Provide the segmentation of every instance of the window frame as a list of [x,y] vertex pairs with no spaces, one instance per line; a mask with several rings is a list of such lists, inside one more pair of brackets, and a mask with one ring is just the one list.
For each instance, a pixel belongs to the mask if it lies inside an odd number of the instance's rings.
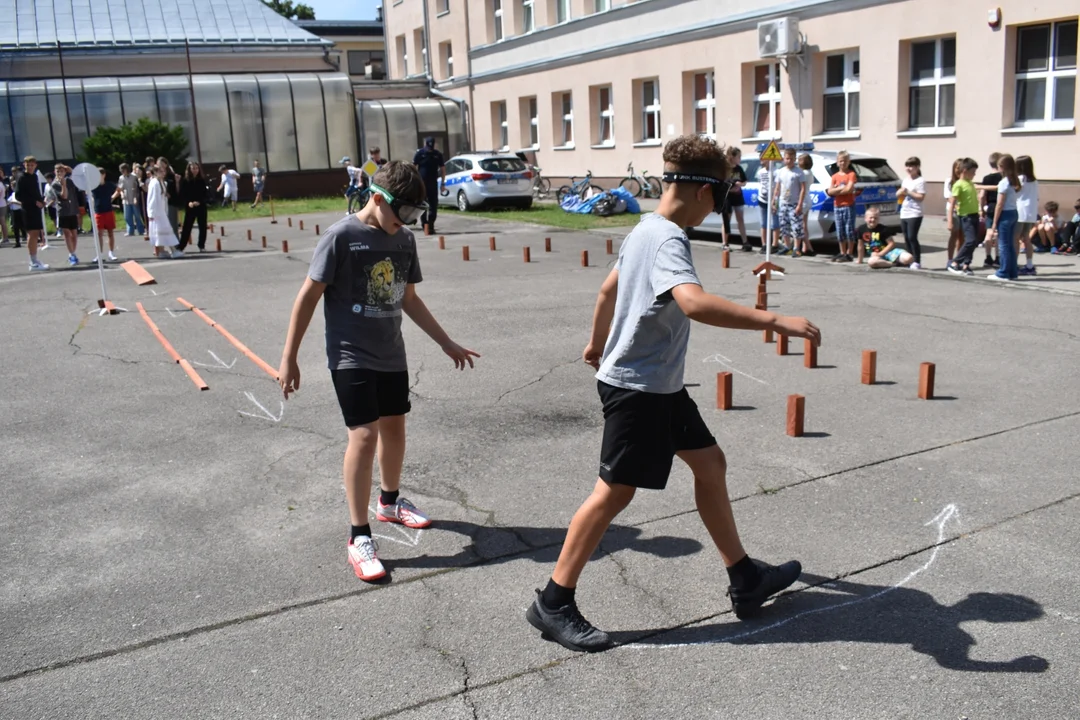
[[538,100],[537,96],[533,96],[528,99],[528,104],[530,135],[530,147],[535,150],[539,149],[540,145],[539,123],[538,112]]
[[438,0],[437,7],[437,15],[441,15],[446,14],[450,12],[450,0]]
[[[613,88],[611,84],[595,86],[598,113],[596,114],[597,127],[596,141],[593,147],[611,147],[615,146],[614,121],[614,111]],[[606,90],[607,96],[607,105],[602,104],[602,95]],[[609,138],[604,140],[605,126],[608,131]]]
[[[1058,118],[1054,116],[1058,91],[1059,81],[1071,79],[1073,84],[1074,108],[1075,104],[1076,81],[1078,73],[1075,60],[1071,67],[1058,68],[1059,42],[1060,27],[1064,25],[1077,25],[1076,18],[1068,20],[1054,21],[1017,26],[1014,65],[1014,103],[1013,114],[1014,128],[1040,128],[1075,125],[1075,109],[1072,117]],[[1021,35],[1024,31],[1046,27],[1049,31],[1048,44],[1045,70],[1024,71],[1020,69]],[[1021,119],[1021,82],[1044,81],[1044,105],[1042,119]]]
[[504,12],[502,0],[492,0],[493,16],[493,42],[499,42],[505,39],[504,27],[503,23],[504,19]]
[[593,14],[609,11],[611,8],[611,0],[593,0]]
[[[716,104],[715,69],[692,72],[692,105],[693,125],[694,133],[700,136],[715,139],[716,135]],[[697,80],[698,76],[704,76],[705,82],[705,96],[698,98]],[[698,129],[698,110],[706,110],[705,126],[711,130]]]
[[[859,133],[860,127],[860,120],[858,114],[861,108],[857,106],[854,125],[852,125],[852,94],[858,98],[860,93],[859,64],[859,49],[854,49],[841,52],[827,53],[825,58],[822,116],[822,134],[850,135]],[[827,99],[837,97],[843,97],[843,126],[839,128],[830,128],[828,122]],[[843,79],[840,85],[831,87],[828,83],[829,79],[828,67],[829,59],[841,58]],[[860,100],[856,99],[856,105]]]
[[[909,42],[908,93],[908,129],[915,132],[955,132],[956,50],[956,38],[955,34]],[[917,125],[913,98],[913,90],[924,87],[934,87],[934,125]],[[934,75],[929,78],[914,79],[915,46],[934,43]],[[943,87],[952,86],[953,123],[948,125],[942,123],[943,101],[942,103]],[[950,39],[953,43],[953,71],[951,75],[944,75],[944,43]]]
[[[782,96],[780,66],[780,62],[770,62],[768,63],[757,63],[752,66],[752,83],[756,82],[756,71],[758,67],[767,66],[769,70],[767,79],[768,87],[767,92],[759,94],[752,92],[753,112],[751,138],[777,139],[781,137],[781,130],[779,119]],[[769,107],[770,129],[758,131],[758,118],[759,108],[766,103]],[[757,88],[751,86],[752,91]]]
[[573,95],[572,91],[564,91],[559,93],[562,112],[562,142],[560,147],[567,148],[575,148],[574,114]]
[[496,150],[503,152],[509,151],[509,134],[508,111],[508,106],[507,101],[497,101],[499,128],[501,144]]
[[556,24],[561,24],[569,21],[572,17],[572,5],[571,0],[555,0],[555,14]]
[[[535,31],[536,27],[535,4],[536,0],[521,0],[522,23],[522,34],[527,34]],[[530,21],[526,24],[526,18]]]
[[[645,78],[640,81],[639,99],[641,114],[641,130],[639,142],[644,143],[658,143],[662,140],[661,119],[662,105],[661,105],[659,76],[650,78]],[[654,136],[649,136],[649,117],[653,115]],[[653,86],[652,98],[646,97],[646,88],[649,84]]]

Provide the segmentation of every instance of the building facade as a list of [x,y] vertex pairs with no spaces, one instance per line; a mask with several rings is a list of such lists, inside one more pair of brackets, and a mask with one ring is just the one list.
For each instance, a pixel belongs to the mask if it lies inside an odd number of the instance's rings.
[[[908,156],[920,156],[930,188],[930,211],[941,211],[940,189],[956,157],[973,156],[984,169],[992,151],[1032,156],[1045,198],[1071,204],[1080,194],[1080,146],[1076,134],[1076,68],[1078,5],[1067,0],[1024,3],[1015,0],[998,9],[973,0],[797,0],[787,2],[739,0],[389,0],[383,11],[390,78],[431,77],[435,88],[468,103],[472,147],[499,150],[533,149],[545,175],[557,179],[591,172],[609,182],[623,177],[630,162],[640,171],[660,172],[663,142],[683,133],[701,133],[751,154],[761,141],[812,142],[822,149],[845,149],[886,157],[899,171]],[[800,40],[795,54],[769,58],[758,24],[784,18],[797,20]]]
[[46,167],[55,161],[77,162],[85,139],[101,126],[116,126],[145,117],[181,126],[188,137],[189,155],[213,173],[221,163],[247,173],[257,159],[272,177],[271,192],[282,196],[337,191],[343,183],[338,159],[358,154],[357,115],[350,77],[331,62],[332,43],[285,20],[257,0],[232,0],[224,4],[206,0],[117,0],[104,7],[76,0],[18,0],[13,23],[0,23],[0,163],[9,166],[31,153]]

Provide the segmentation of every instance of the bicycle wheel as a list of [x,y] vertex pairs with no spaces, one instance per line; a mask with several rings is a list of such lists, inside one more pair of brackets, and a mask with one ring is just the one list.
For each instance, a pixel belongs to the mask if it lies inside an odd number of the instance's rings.
[[588,199],[596,195],[604,193],[606,191],[599,186],[594,184],[590,184],[582,188],[581,193],[581,197],[584,199]]
[[646,191],[646,197],[651,198],[659,198],[662,193],[662,185],[660,180],[653,176],[646,176],[646,180],[648,184],[648,187]]
[[572,193],[573,191],[571,187],[567,185],[562,185],[556,192],[556,199],[560,206],[564,198],[564,197]]
[[551,191],[551,187],[550,181],[545,178],[539,178],[536,184],[537,192],[539,196],[545,196]]
[[634,197],[640,197],[642,191],[642,187],[640,183],[636,178],[630,177],[626,177],[621,182],[619,186],[629,192]]

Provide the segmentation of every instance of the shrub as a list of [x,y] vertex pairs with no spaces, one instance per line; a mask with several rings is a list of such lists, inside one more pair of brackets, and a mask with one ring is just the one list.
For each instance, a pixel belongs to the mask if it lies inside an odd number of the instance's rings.
[[110,177],[118,176],[120,163],[140,163],[148,156],[168,158],[174,169],[184,167],[188,156],[188,142],[182,126],[162,123],[141,117],[136,123],[127,123],[119,127],[99,127],[84,143],[80,160],[104,167]]

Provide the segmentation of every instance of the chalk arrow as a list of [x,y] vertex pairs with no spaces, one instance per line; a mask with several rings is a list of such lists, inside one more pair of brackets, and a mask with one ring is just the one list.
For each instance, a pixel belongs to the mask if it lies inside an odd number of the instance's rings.
[[207,351],[218,364],[212,365],[205,364],[197,361],[192,361],[197,365],[204,367],[220,367],[226,369],[232,369],[236,362],[236,358],[233,359],[231,363],[227,364],[212,351]]
[[261,411],[261,414],[252,413],[243,411],[238,411],[240,414],[259,419],[267,419],[276,423],[281,421],[284,410],[284,402],[279,400],[279,412],[276,416],[257,400],[255,396],[250,392],[245,391],[243,395],[250,401]]
[[[419,543],[424,531],[423,529],[411,529],[397,523],[384,523],[384,525],[390,525],[398,532],[399,536],[393,537],[379,533],[372,533],[378,537],[398,544],[416,547]],[[370,507],[372,514],[376,513],[375,507]]]

